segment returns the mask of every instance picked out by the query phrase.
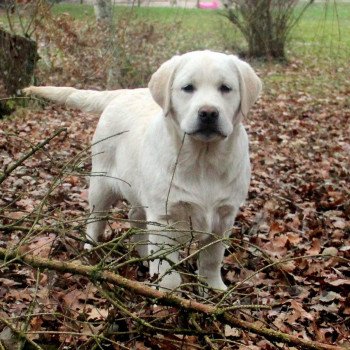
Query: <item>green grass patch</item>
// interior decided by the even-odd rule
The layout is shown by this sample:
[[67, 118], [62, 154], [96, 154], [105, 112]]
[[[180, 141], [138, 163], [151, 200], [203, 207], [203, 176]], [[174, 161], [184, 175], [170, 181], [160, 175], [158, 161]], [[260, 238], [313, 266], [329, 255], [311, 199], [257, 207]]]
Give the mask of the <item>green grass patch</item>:
[[[202, 33], [206, 34], [210, 32], [217, 35], [220, 35], [219, 31], [222, 29], [229, 30], [230, 25], [228, 21], [224, 16], [220, 15], [220, 11], [205, 11], [194, 8], [191, 9], [170, 7], [140, 7], [114, 6], [114, 15], [116, 20], [128, 18], [157, 25], [178, 23], [181, 24], [180, 30], [189, 34], [194, 33]], [[94, 19], [93, 7], [89, 5], [71, 4], [58, 4], [53, 7], [53, 14], [68, 13], [76, 19], [85, 19], [87, 18]], [[174, 33], [175, 35], [179, 33]]]
[[[114, 9], [116, 20], [129, 16], [136, 20], [158, 25], [162, 24], [179, 23], [179, 32], [173, 33], [174, 37], [181, 34], [190, 39], [196, 48], [202, 38], [204, 43], [211, 39], [212, 43], [215, 47], [220, 46], [224, 49], [236, 48], [238, 46], [242, 46], [243, 40], [239, 32], [235, 30], [229, 21], [224, 17], [220, 11], [207, 11], [196, 9], [177, 8], [165, 7], [138, 7], [116, 6]], [[304, 53], [309, 51], [316, 53], [321, 49], [340, 50], [344, 55], [344, 49], [348, 55], [350, 48], [350, 37], [348, 33], [350, 29], [350, 3], [334, 3], [329, 1], [326, 5], [319, 3], [311, 5], [305, 13], [298, 24], [293, 30], [291, 34], [291, 44], [288, 48], [298, 54], [300, 50]], [[58, 4], [53, 7], [53, 14], [68, 13], [75, 18], [80, 20], [85, 19], [94, 19], [93, 7], [88, 5], [72, 4]], [[191, 36], [195, 37], [195, 41], [191, 40]]]
[[[193, 49], [200, 48], [210, 48], [218, 50], [234, 50], [245, 45], [241, 35], [223, 15], [223, 11], [207, 11], [194, 8], [190, 9], [171, 7], [140, 7], [114, 6], [114, 13], [116, 20], [129, 18], [133, 25], [137, 25], [138, 21], [156, 25], [179, 23], [178, 29], [169, 35], [175, 40], [180, 37], [182, 41], [187, 39], [189, 44], [185, 46], [185, 50], [192, 45]], [[291, 33], [291, 41], [288, 48], [293, 55], [318, 54], [325, 49], [348, 56], [350, 51], [350, 37], [348, 33], [350, 29], [350, 3], [336, 3], [329, 1], [325, 4], [318, 3], [310, 6]], [[52, 10], [54, 15], [67, 13], [77, 20], [94, 20], [93, 6], [82, 4], [72, 4], [60, 3], [53, 5]], [[0, 18], [1, 23], [7, 23], [4, 14]], [[180, 42], [179, 51], [182, 46]]]
[[331, 4], [314, 4], [307, 10], [301, 20], [294, 29], [291, 36], [292, 38], [290, 48], [296, 52], [300, 50], [302, 54], [324, 54], [326, 53], [344, 58], [349, 57], [350, 49], [350, 38], [349, 34], [350, 28], [350, 3], [333, 3]]

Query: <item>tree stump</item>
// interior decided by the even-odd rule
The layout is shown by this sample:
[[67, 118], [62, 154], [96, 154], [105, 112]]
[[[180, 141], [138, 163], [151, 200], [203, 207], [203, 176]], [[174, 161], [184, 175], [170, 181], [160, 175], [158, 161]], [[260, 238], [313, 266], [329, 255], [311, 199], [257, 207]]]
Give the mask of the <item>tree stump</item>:
[[32, 79], [37, 60], [39, 59], [37, 52], [37, 46], [36, 42], [28, 38], [21, 36], [12, 34], [0, 28], [0, 84], [8, 95], [13, 95], [20, 89], [30, 84]]

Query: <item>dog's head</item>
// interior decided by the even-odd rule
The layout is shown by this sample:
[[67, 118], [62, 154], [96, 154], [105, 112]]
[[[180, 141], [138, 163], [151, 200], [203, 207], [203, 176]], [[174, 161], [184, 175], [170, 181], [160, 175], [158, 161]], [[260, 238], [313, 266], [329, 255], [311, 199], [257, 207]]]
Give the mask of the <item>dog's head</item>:
[[216, 141], [227, 137], [232, 133], [234, 125], [246, 115], [258, 97], [261, 90], [261, 81], [250, 66], [250, 65], [234, 56], [210, 51], [195, 51], [179, 56], [175, 56], [163, 64], [153, 75], [149, 83], [149, 89], [154, 99], [161, 107], [166, 115], [172, 115], [177, 121], [182, 131], [204, 142]]

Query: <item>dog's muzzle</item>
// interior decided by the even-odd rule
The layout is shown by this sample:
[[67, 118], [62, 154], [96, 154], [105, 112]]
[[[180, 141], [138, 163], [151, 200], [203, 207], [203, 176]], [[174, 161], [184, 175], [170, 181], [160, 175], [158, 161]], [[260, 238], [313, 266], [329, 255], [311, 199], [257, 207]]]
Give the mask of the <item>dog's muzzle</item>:
[[197, 115], [198, 120], [197, 129], [190, 134], [204, 141], [210, 141], [218, 136], [225, 137], [220, 130], [219, 125], [219, 118], [220, 114], [217, 108], [209, 106], [202, 106], [198, 111], [198, 117]]

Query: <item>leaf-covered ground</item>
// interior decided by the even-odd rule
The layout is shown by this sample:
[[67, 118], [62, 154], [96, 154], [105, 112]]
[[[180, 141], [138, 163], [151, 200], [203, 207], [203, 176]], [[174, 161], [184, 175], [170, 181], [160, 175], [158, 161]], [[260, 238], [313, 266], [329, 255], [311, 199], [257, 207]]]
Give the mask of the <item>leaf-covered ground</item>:
[[[239, 299], [242, 304], [256, 304], [271, 305], [271, 310], [256, 311], [251, 314], [262, 322], [282, 331], [327, 343], [349, 344], [350, 290], [349, 260], [350, 256], [349, 225], [350, 204], [349, 199], [349, 161], [350, 143], [348, 85], [341, 94], [338, 90], [325, 98], [319, 98], [297, 91], [267, 90], [246, 122], [251, 141], [251, 158], [253, 165], [253, 175], [248, 201], [239, 216], [223, 269], [226, 282], [236, 288], [231, 301]], [[31, 146], [47, 138], [56, 130], [65, 126], [67, 130], [51, 141], [49, 145], [29, 159], [2, 184], [1, 199], [1, 219], [6, 229], [1, 230], [0, 241], [1, 247], [16, 248], [35, 255], [66, 260], [80, 259], [81, 243], [74, 238], [82, 237], [87, 209], [87, 174], [89, 170], [88, 148], [98, 117], [54, 106], [47, 106], [42, 109], [27, 109], [2, 122], [1, 141], [1, 168], [5, 167], [29, 150]], [[63, 344], [68, 348], [73, 348], [89, 339], [88, 334], [101, 331], [102, 326], [111, 313], [111, 306], [92, 283], [83, 278], [46, 271], [38, 272], [29, 267], [6, 263], [1, 267], [0, 288], [0, 316], [10, 320], [16, 325], [27, 324], [29, 335], [40, 343]], [[252, 349], [270, 349], [271, 345], [235, 330], [226, 330], [227, 339]], [[145, 337], [141, 335], [123, 341], [128, 348], [141, 348]], [[145, 273], [139, 267], [131, 266], [122, 271], [126, 276], [134, 278]], [[169, 349], [168, 341], [162, 337], [147, 346], [154, 348]], [[116, 235], [126, 228], [126, 223], [111, 222], [111, 228]], [[276, 67], [286, 74], [302, 74], [289, 67]], [[124, 217], [124, 212], [116, 210], [114, 215]], [[260, 75], [270, 74], [264, 68]], [[251, 318], [245, 311], [241, 317]], [[199, 340], [190, 338], [195, 345]]]
[[[231, 286], [231, 294], [222, 305], [227, 306], [242, 304], [265, 305], [271, 308], [233, 311], [237, 317], [308, 339], [350, 348], [350, 95], [349, 70], [347, 64], [328, 61], [315, 63], [309, 56], [292, 58], [288, 65], [252, 63], [265, 83], [263, 95], [245, 122], [250, 137], [253, 174], [248, 198], [237, 219], [222, 270], [226, 283]], [[84, 277], [36, 269], [8, 261], [0, 263], [0, 341], [11, 350], [19, 345], [3, 318], [45, 349], [195, 349], [212, 346], [221, 349], [288, 349], [287, 345], [272, 343], [260, 337], [229, 327], [223, 327], [214, 319], [198, 319], [201, 328], [208, 331], [209, 341], [194, 331], [189, 335], [163, 333], [137, 322], [136, 318], [144, 319], [156, 327], [193, 328], [188, 319], [176, 309], [157, 306], [126, 291], [99, 284]], [[87, 212], [88, 175], [90, 168], [89, 144], [99, 117], [45, 103], [44, 108], [33, 106], [17, 111], [15, 115], [3, 120], [0, 132], [0, 168], [4, 169], [30, 150], [32, 146], [44, 140], [61, 128], [67, 129], [22, 164], [1, 184], [0, 205], [0, 247], [59, 260], [88, 263], [87, 255], [82, 250]], [[110, 250], [98, 260], [102, 268], [109, 268], [129, 278], [148, 282], [147, 270], [140, 263], [124, 264], [131, 256], [122, 245], [119, 252]], [[125, 205], [112, 211], [109, 230], [114, 237], [128, 230]], [[188, 288], [186, 297], [196, 298], [196, 292]], [[217, 296], [212, 296], [208, 303], [218, 302]], [[120, 305], [124, 305], [135, 317], [130, 316]], [[185, 267], [194, 272], [195, 268], [193, 263]]]

